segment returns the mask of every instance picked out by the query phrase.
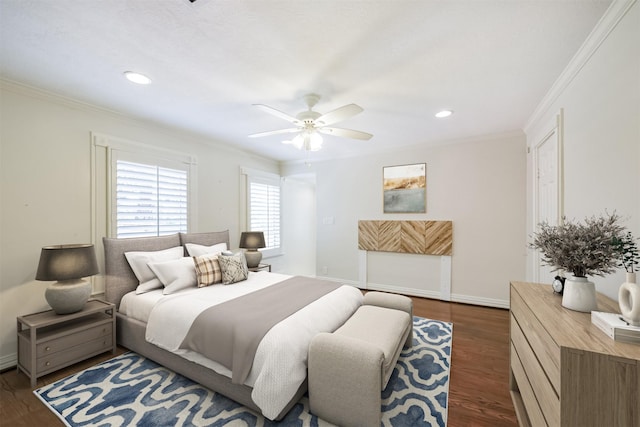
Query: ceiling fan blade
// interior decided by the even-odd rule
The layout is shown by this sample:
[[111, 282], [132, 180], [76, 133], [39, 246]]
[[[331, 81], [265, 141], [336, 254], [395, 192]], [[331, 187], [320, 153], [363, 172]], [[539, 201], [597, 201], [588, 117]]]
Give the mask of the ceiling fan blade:
[[325, 126], [333, 124], [351, 117], [363, 111], [363, 108], [355, 104], [348, 104], [322, 115], [315, 120], [315, 123], [320, 126]]
[[301, 129], [299, 128], [289, 128], [287, 129], [283, 129], [271, 131], [262, 132], [249, 135], [247, 136], [252, 138], [268, 136], [288, 133], [292, 133], [301, 131]]
[[328, 127], [322, 127], [317, 129], [319, 132], [330, 135], [355, 139], [364, 140], [369, 140], [373, 135], [365, 132], [348, 129]]
[[262, 104], [252, 104], [257, 107], [258, 107], [267, 112], [275, 116], [283, 119], [289, 122], [297, 125], [301, 125], [301, 121], [294, 117], [286, 113], [280, 111], [269, 106]]

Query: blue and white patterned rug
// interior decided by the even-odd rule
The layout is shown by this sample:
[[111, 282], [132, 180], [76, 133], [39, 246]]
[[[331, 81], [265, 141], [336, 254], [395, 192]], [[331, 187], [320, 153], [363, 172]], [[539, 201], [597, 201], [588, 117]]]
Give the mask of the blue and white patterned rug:
[[[255, 426], [331, 426], [310, 413], [306, 395], [297, 403], [281, 422], [272, 422], [239, 404], [159, 365], [137, 354], [129, 352], [34, 391], [37, 396], [68, 426]], [[452, 332], [452, 323], [414, 317], [414, 341], [412, 347], [403, 351], [387, 387], [383, 392], [383, 425], [396, 427], [411, 426], [446, 426]]]

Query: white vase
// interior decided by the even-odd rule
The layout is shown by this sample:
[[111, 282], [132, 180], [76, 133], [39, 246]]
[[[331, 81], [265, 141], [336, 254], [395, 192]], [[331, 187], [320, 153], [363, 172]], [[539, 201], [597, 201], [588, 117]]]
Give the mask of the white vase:
[[619, 290], [619, 304], [621, 313], [624, 319], [633, 326], [640, 326], [640, 286], [636, 284], [636, 273], [626, 273], [626, 282], [622, 284]]
[[588, 281], [586, 277], [580, 277], [572, 276], [566, 279], [563, 291], [562, 306], [575, 311], [586, 312], [590, 312], [597, 309], [597, 304], [595, 286], [593, 282]]

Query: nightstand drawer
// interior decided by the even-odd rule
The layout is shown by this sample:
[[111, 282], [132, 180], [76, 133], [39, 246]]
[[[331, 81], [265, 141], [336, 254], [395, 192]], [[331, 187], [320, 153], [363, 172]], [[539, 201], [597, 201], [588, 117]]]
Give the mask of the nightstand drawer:
[[55, 339], [41, 343], [36, 346], [36, 357], [38, 358], [56, 353], [57, 352], [66, 350], [70, 348], [104, 336], [112, 334], [112, 323], [110, 319], [101, 324], [77, 333], [71, 334]]
[[37, 385], [37, 378], [61, 368], [108, 351], [116, 354], [116, 309], [114, 304], [96, 299], [89, 299], [81, 311], [67, 314], [56, 314], [53, 310], [49, 310], [17, 317], [17, 339], [18, 343], [17, 368], [29, 376], [31, 388]]
[[67, 348], [65, 352], [59, 352], [39, 358], [36, 363], [37, 367], [38, 375], [42, 375], [69, 365], [78, 361], [83, 360], [92, 355], [111, 350], [113, 344], [112, 335], [107, 335], [75, 346], [71, 348]]

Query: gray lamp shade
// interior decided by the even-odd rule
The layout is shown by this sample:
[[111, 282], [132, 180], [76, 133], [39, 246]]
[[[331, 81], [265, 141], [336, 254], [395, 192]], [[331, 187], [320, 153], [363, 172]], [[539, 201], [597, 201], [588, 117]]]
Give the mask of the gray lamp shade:
[[254, 250], [260, 248], [265, 248], [266, 246], [265, 244], [264, 233], [260, 231], [252, 231], [250, 232], [242, 232], [241, 235], [239, 247], [246, 249], [252, 249]]
[[99, 273], [94, 247], [92, 244], [73, 244], [69, 245], [59, 245], [42, 247], [40, 259], [35, 279], [43, 281], [63, 281], [77, 279], [94, 275]]
[[46, 246], [42, 248], [40, 259], [36, 276], [36, 280], [47, 281], [53, 281], [45, 291], [45, 298], [54, 311], [58, 314], [67, 314], [81, 311], [91, 294], [92, 288], [91, 283], [83, 278], [99, 273], [94, 247], [90, 244], [74, 244], [69, 245]]

